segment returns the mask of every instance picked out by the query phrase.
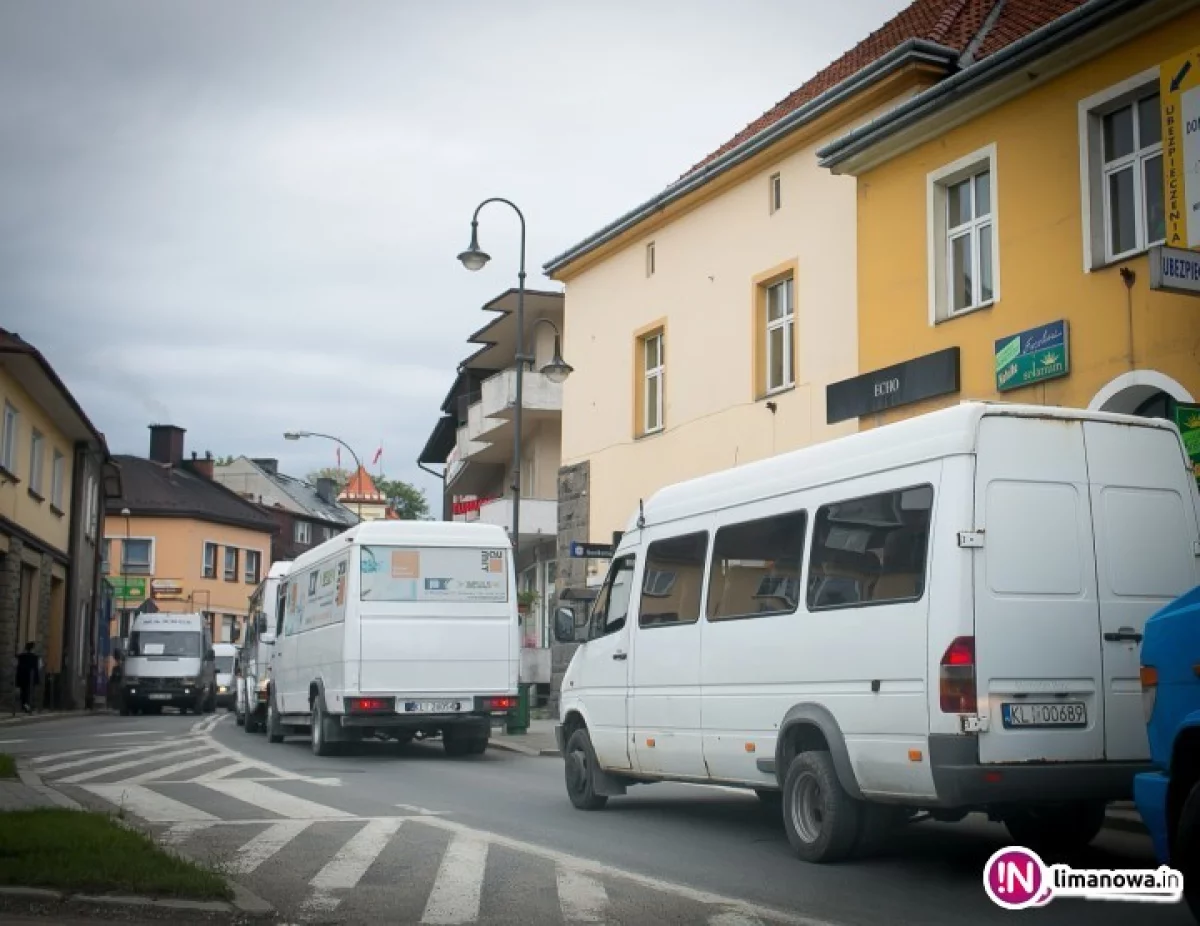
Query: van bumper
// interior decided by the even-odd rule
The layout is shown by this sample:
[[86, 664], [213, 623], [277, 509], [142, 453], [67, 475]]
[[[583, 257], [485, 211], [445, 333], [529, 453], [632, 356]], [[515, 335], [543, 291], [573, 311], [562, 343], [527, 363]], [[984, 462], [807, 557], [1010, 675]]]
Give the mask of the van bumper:
[[975, 736], [929, 735], [929, 758], [939, 806], [950, 808], [978, 807], [1003, 804], [1095, 800], [1113, 801], [1132, 799], [1134, 776], [1152, 769], [1150, 762], [1041, 762], [981, 764], [978, 757], [978, 742]]

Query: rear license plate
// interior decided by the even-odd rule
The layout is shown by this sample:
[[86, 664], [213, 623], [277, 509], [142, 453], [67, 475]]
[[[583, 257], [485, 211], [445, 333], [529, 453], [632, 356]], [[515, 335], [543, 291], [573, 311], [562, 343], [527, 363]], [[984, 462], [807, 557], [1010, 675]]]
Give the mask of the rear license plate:
[[455, 713], [461, 710], [461, 701], [407, 701], [405, 705], [405, 712], [434, 713]]
[[1086, 705], [1081, 702], [1059, 702], [1057, 703], [1003, 703], [1002, 708], [1003, 725], [1008, 728], [1087, 727], [1087, 718]]
[[150, 700], [169, 700], [172, 696], [168, 693], [153, 693], [148, 696]]

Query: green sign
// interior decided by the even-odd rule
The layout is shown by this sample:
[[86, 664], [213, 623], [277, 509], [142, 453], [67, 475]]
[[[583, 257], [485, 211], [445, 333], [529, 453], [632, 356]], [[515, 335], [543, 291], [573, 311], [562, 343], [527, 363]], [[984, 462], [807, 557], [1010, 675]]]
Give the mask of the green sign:
[[1068, 327], [1064, 319], [994, 341], [995, 380], [997, 391], [1004, 392], [1065, 376], [1070, 373]]
[[1184, 444], [1193, 463], [1200, 463], [1200, 405], [1178, 404], [1175, 410], [1175, 422], [1181, 434]]
[[114, 590], [114, 598], [127, 601], [132, 600], [144, 600], [147, 596], [147, 579], [143, 577], [132, 577], [110, 576], [106, 578]]

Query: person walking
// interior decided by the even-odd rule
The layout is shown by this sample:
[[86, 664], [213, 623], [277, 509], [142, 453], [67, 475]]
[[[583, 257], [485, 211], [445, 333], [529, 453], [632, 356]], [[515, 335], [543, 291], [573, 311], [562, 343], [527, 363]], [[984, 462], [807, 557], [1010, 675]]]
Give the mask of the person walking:
[[28, 714], [32, 713], [33, 688], [40, 680], [40, 661], [35, 652], [35, 643], [31, 641], [26, 644], [25, 651], [17, 657], [17, 663], [16, 680], [20, 695], [21, 709]]

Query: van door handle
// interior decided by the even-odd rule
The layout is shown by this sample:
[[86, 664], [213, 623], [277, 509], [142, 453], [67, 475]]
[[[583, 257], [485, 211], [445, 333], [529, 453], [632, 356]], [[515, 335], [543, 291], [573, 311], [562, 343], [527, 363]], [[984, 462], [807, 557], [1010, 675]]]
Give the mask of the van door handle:
[[1134, 631], [1130, 628], [1122, 628], [1116, 632], [1105, 632], [1104, 637], [1105, 641], [1110, 642], [1131, 642], [1140, 643], [1143, 639], [1143, 634]]
[[612, 657], [614, 660], [618, 660], [623, 661], [627, 659], [627, 654], [624, 652], [615, 652]]

